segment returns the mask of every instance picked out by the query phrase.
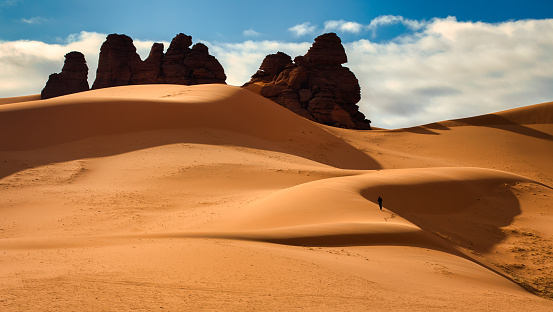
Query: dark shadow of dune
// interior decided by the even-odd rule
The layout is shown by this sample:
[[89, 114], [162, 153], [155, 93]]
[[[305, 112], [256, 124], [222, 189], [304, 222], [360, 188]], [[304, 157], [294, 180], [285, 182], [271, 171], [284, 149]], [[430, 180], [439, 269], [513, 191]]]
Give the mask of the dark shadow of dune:
[[424, 125], [400, 129], [388, 130], [391, 132], [408, 132], [416, 134], [433, 135], [437, 135], [441, 134], [433, 130], [443, 131], [450, 130], [454, 127], [466, 126], [485, 127], [494, 128], [530, 137], [551, 141], [553, 141], [553, 135], [531, 128], [523, 124], [515, 122], [498, 114], [487, 114], [478, 116], [458, 119], [432, 123]]
[[403, 128], [404, 129], [391, 130], [394, 132], [408, 132], [416, 134], [433, 135], [438, 135], [440, 134], [427, 128], [423, 126], [415, 126], [417, 127]]
[[496, 114], [489, 114], [485, 115], [467, 118], [452, 120], [452, 122], [456, 122], [462, 125], [467, 125], [483, 127], [487, 127], [494, 128], [530, 137], [551, 141], [553, 141], [553, 135], [540, 131], [512, 121], [506, 118]]
[[480, 252], [488, 252], [496, 244], [505, 239], [506, 235], [501, 228], [511, 224], [515, 216], [521, 213], [519, 201], [506, 185], [500, 186], [490, 184], [478, 186], [471, 185], [471, 181], [445, 181], [437, 183], [429, 183], [421, 185], [395, 185], [381, 186], [361, 191], [363, 197], [376, 204], [379, 195], [384, 199], [383, 207], [395, 213], [426, 230], [446, 238], [457, 245]]
[[482, 266], [509, 280], [516, 282], [508, 275], [458, 249], [449, 242], [422, 229], [403, 230], [386, 232], [370, 232], [360, 233], [356, 231], [328, 234], [318, 234], [310, 235], [306, 233], [297, 233], [299, 226], [289, 233], [283, 233], [277, 229], [270, 229], [262, 231], [228, 232], [191, 232], [117, 235], [111, 236], [78, 236], [58, 238], [21, 238], [7, 239], [0, 241], [0, 250], [25, 250], [98, 247], [128, 244], [129, 240], [138, 240], [147, 244], [150, 240], [171, 239], [215, 239], [248, 241], [293, 246], [318, 247], [343, 247], [366, 246], [400, 246], [422, 248], [443, 252], [466, 259]]
[[[336, 230], [329, 224], [330, 231], [319, 231], [326, 226], [312, 226], [308, 225], [285, 228], [276, 228], [253, 231], [205, 232], [190, 232], [117, 235], [107, 236], [82, 236], [47, 238], [17, 238], [3, 241], [0, 248], [11, 249], [36, 249], [59, 248], [73, 248], [95, 244], [101, 241], [107, 244], [119, 244], [129, 239], [183, 239], [200, 238], [238, 240], [263, 242], [294, 246], [331, 247], [372, 246], [405, 246], [425, 248], [457, 254], [461, 254], [448, 243], [423, 230], [410, 226], [406, 231], [402, 225], [386, 224], [392, 229], [385, 231], [378, 229], [372, 232], [370, 225], [354, 224]], [[364, 230], [359, 230], [360, 226]]]
[[439, 122], [434, 122], [436, 123], [432, 123], [421, 126], [427, 129], [438, 130], [446, 131], [444, 130], [450, 130], [450, 128], [446, 126]]
[[435, 249], [437, 250], [451, 252], [450, 244], [442, 240], [438, 240], [435, 236], [414, 226], [394, 223], [334, 223], [332, 224], [311, 224], [279, 228], [270, 228], [262, 230], [256, 230], [232, 232], [210, 233], [186, 233], [178, 234], [174, 237], [201, 237], [222, 238], [257, 241], [297, 246], [343, 247], [350, 246], [410, 246]]
[[269, 235], [236, 235], [228, 234], [220, 237], [225, 238], [256, 241], [296, 246], [329, 247], [375, 246], [404, 246], [425, 248], [457, 254], [456, 250], [452, 248], [443, 242], [440, 242], [433, 237], [422, 231], [416, 232], [378, 233], [346, 233], [338, 234], [316, 235], [311, 236], [307, 235], [301, 235], [285, 237], [272, 237]]
[[[309, 121], [288, 118], [281, 122], [276, 118], [265, 116], [263, 120], [255, 120], [254, 116], [249, 124], [243, 121], [246, 117], [240, 116], [241, 120], [234, 120], [232, 115], [217, 121], [212, 121], [217, 113], [217, 106], [204, 108], [200, 104], [195, 106], [172, 102], [161, 103], [157, 101], [143, 100], [123, 100], [113, 101], [82, 101], [75, 105], [34, 107], [30, 109], [14, 109], [0, 112], [0, 178], [21, 170], [48, 164], [87, 158], [110, 156], [137, 150], [170, 144], [187, 143], [222, 145], [232, 145], [290, 154], [342, 169], [379, 169], [380, 165], [371, 157]], [[291, 119], [294, 123], [293, 127], [287, 124]]]
[[450, 128], [445, 125], [441, 122], [436, 122], [434, 123], [426, 124], [424, 125], [405, 128], [391, 130], [389, 131], [396, 132], [408, 132], [416, 134], [434, 135], [438, 135], [441, 133], [432, 130], [437, 130], [441, 131], [450, 130]]

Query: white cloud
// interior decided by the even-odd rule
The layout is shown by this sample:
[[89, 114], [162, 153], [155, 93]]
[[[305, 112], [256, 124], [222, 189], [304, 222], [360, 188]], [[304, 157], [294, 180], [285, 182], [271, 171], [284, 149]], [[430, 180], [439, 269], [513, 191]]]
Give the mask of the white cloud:
[[224, 68], [227, 76], [227, 83], [233, 85], [241, 85], [247, 82], [254, 73], [258, 70], [261, 63], [266, 55], [276, 53], [279, 51], [286, 53], [292, 57], [305, 54], [311, 45], [309, 42], [301, 43], [291, 43], [272, 41], [247, 41], [242, 43], [206, 43], [209, 47], [209, 52], [217, 58]]
[[367, 27], [370, 29], [374, 29], [383, 26], [398, 24], [405, 24], [415, 28], [421, 28], [415, 26], [419, 26], [419, 23], [413, 23], [414, 21], [407, 20], [403, 17], [401, 16], [387, 15], [383, 15], [373, 19]]
[[37, 41], [22, 41], [4, 42], [0, 42], [0, 66], [3, 70], [0, 73], [0, 85], [2, 85], [0, 92], [0, 97], [14, 96], [40, 93], [45, 84], [49, 74], [60, 71], [63, 65], [64, 55], [78, 47], [73, 44], [57, 45], [52, 45]]
[[327, 32], [331, 31], [346, 32], [353, 33], [357, 34], [360, 33], [363, 28], [363, 25], [356, 22], [349, 22], [342, 20], [329, 20], [324, 23], [324, 31]]
[[393, 25], [400, 24], [406, 27], [412, 31], [417, 31], [423, 29], [427, 24], [426, 20], [419, 21], [415, 20], [407, 19], [401, 16], [388, 15], [384, 15], [376, 18], [371, 21], [369, 25], [365, 26], [372, 31], [373, 38], [375, 37], [378, 29], [383, 26], [388, 26]]
[[[361, 85], [362, 97], [360, 108], [377, 127], [394, 128], [412, 126], [438, 121], [494, 112], [506, 109], [553, 100], [553, 19], [512, 21], [493, 24], [477, 22], [460, 22], [452, 17], [427, 21], [412, 21], [414, 31], [389, 42], [377, 43], [364, 39], [344, 44], [349, 61], [346, 65], [355, 73]], [[0, 42], [0, 97], [16, 96], [39, 93], [44, 86], [49, 74], [61, 71], [64, 53], [76, 50], [84, 53], [90, 69], [89, 81], [91, 85], [94, 80], [100, 46], [105, 39], [105, 34], [83, 32], [66, 38], [61, 44], [47, 44], [35, 41]], [[265, 56], [281, 51], [293, 57], [305, 54], [314, 39], [309, 37], [308, 42], [298, 43], [271, 41], [247, 41], [239, 43], [206, 42], [210, 52], [221, 62], [227, 75], [227, 84], [242, 85], [256, 72]], [[148, 55], [152, 42], [135, 40], [135, 45], [143, 59]], [[401, 20], [397, 17], [389, 17], [372, 23], [376, 25]]]
[[257, 37], [261, 35], [261, 34], [250, 28], [251, 29], [245, 30], [243, 31], [243, 35], [247, 37]]
[[[154, 41], [133, 40], [133, 43], [136, 48], [137, 52], [141, 58], [143, 60], [144, 60], [148, 57], [153, 44], [154, 44]], [[163, 43], [164, 47], [166, 51], [170, 44], [169, 42], [161, 41], [155, 41], [158, 43]], [[92, 85], [92, 80], [91, 83]]]
[[28, 24], [42, 24], [48, 21], [47, 19], [40, 17], [32, 17], [30, 18], [24, 18], [20, 19], [20, 22]]
[[312, 25], [308, 22], [304, 22], [306, 23], [299, 24], [292, 27], [288, 29], [295, 37], [299, 37], [307, 35], [314, 34], [316, 31], [316, 26]]
[[420, 31], [389, 43], [375, 43], [368, 40], [360, 40], [346, 45], [350, 67], [360, 80], [362, 92], [361, 110], [370, 116], [375, 126], [393, 128], [409, 126], [494, 112], [506, 109], [553, 100], [553, 20], [531, 20], [507, 22], [496, 24], [461, 22], [452, 17], [444, 19], [433, 19]]

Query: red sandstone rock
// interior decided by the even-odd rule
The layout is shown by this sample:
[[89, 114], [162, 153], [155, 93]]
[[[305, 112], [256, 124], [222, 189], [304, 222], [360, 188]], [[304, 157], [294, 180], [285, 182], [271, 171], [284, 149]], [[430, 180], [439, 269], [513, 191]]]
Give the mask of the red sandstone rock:
[[84, 55], [79, 52], [74, 51], [65, 55], [65, 61], [61, 73], [55, 73], [50, 75], [45, 87], [44, 88], [41, 93], [41, 98], [45, 99], [68, 94], [90, 90], [87, 79], [88, 73], [88, 69]]
[[305, 86], [309, 78], [309, 71], [302, 67], [296, 67], [290, 71], [287, 81], [287, 85], [291, 88], [297, 91], [298, 91], [303, 87]]
[[163, 44], [154, 43], [147, 59], [142, 61], [137, 53], [131, 38], [127, 36], [114, 34], [108, 36], [101, 49], [96, 79], [93, 85], [93, 89], [132, 84], [152, 84], [163, 83], [188, 85], [210, 83], [225, 83], [226, 77], [223, 68], [216, 58], [210, 55], [207, 46], [199, 43], [190, 48], [192, 41], [191, 37], [181, 33], [174, 37], [165, 55], [163, 51]]
[[282, 72], [287, 66], [292, 64], [292, 60], [290, 56], [282, 52], [278, 52], [275, 54], [271, 54], [266, 56], [261, 65], [257, 73], [252, 76], [252, 78], [260, 79], [265, 82], [270, 82]]
[[326, 33], [316, 38], [314, 43], [304, 57], [308, 63], [315, 67], [325, 67], [329, 66], [336, 67], [341, 66], [341, 64], [347, 63], [347, 56], [339, 38], [335, 33]]
[[142, 62], [136, 64], [132, 71], [132, 76], [130, 84], [144, 84], [161, 83], [163, 79], [162, 74], [162, 68], [161, 64], [164, 54], [164, 45], [161, 43], [154, 43], [150, 51], [148, 58]]
[[190, 78], [191, 85], [192, 84], [224, 83], [226, 79], [226, 76], [223, 68], [214, 56], [210, 55], [208, 51], [208, 47], [201, 43], [197, 43], [192, 48], [185, 58], [183, 64], [191, 71]]
[[186, 67], [183, 63], [186, 56], [190, 51], [190, 47], [192, 43], [192, 37], [179, 33], [172, 41], [162, 61], [162, 70], [164, 83], [190, 85], [190, 69]]
[[245, 86], [252, 83], [263, 83], [260, 94], [304, 117], [324, 124], [339, 127], [357, 129], [370, 129], [370, 123], [360, 111], [357, 104], [360, 100], [360, 88], [357, 78], [348, 68], [340, 65], [347, 62], [347, 56], [338, 36], [334, 32], [317, 37], [314, 43], [305, 56], [297, 56], [292, 63], [289, 56], [281, 52], [269, 55], [264, 59], [258, 71]]
[[95, 82], [93, 84], [92, 89], [96, 89], [108, 87], [127, 85], [131, 84], [131, 80], [133, 75], [133, 69], [140, 66], [142, 62], [139, 55], [136, 53], [136, 49], [131, 38], [125, 35], [114, 34], [110, 34], [101, 47], [97, 71]]

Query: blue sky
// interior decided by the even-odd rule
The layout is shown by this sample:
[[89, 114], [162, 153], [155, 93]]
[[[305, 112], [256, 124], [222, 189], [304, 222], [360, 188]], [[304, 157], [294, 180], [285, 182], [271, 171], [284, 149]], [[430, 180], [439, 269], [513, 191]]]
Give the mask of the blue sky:
[[236, 42], [244, 39], [243, 31], [251, 29], [260, 34], [259, 39], [275, 40], [300, 41], [287, 32], [289, 27], [307, 22], [313, 25], [323, 25], [326, 20], [343, 20], [366, 24], [378, 16], [387, 15], [402, 16], [407, 19], [418, 20], [455, 16], [459, 21], [479, 21], [491, 23], [523, 19], [540, 19], [553, 17], [553, 1], [536, 0], [520, 1], [473, 0], [455, 1], [415, 1], [411, 0], [363, 1], [308, 0], [304, 1], [233, 1], [223, 0], [181, 1], [167, 0], [149, 1], [137, 0], [133, 1], [103, 0], [89, 1], [75, 0], [71, 1], [49, 0], [0, 0], [0, 40], [28, 39], [52, 43], [71, 34], [83, 31], [103, 33], [124, 33], [134, 38], [156, 40], [170, 40], [177, 32], [185, 32], [203, 40], [214, 41]]
[[486, 113], [553, 100], [553, 1], [404, 1], [400, 0], [378, 1], [197, 1], [116, 1], [0, 0], [0, 97], [6, 97], [40, 93], [50, 73], [61, 71], [64, 53], [76, 50], [84, 52], [90, 69], [89, 82], [93, 83], [100, 46], [108, 33], [123, 33], [132, 37], [140, 54], [145, 57], [153, 41], [167, 43], [178, 33], [182, 32], [192, 36], [194, 42], [203, 41], [224, 66], [229, 84], [242, 85], [256, 71], [265, 55], [282, 51], [293, 57], [305, 53], [317, 35], [332, 31], [341, 37], [348, 54], [348, 66], [358, 77], [362, 90], [361, 110], [379, 127], [396, 128]]

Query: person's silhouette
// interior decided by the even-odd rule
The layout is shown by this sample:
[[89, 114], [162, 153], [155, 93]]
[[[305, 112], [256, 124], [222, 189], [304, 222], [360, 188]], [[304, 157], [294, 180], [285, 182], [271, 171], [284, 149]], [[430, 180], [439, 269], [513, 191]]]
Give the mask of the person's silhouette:
[[379, 203], [380, 210], [382, 210], [382, 204], [383, 200], [379, 195], [378, 199], [378, 203]]

